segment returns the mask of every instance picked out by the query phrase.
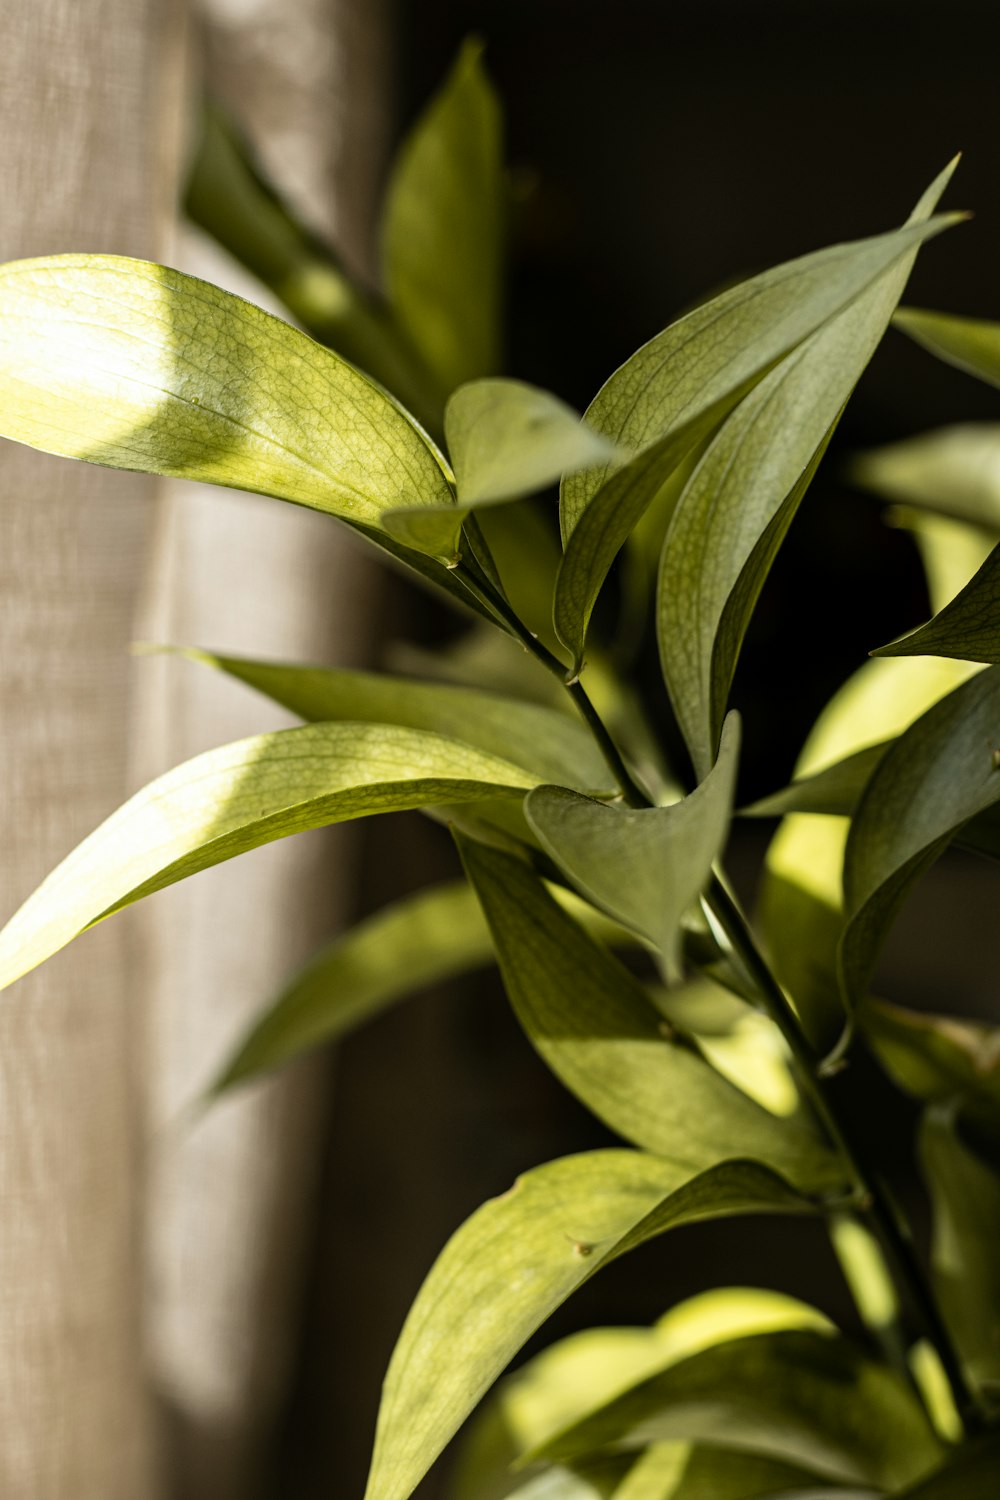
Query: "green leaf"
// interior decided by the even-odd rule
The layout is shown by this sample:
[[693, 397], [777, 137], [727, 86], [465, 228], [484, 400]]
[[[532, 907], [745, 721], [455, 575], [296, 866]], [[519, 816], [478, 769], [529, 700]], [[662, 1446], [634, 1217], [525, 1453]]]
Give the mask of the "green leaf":
[[940, 359], [993, 385], [1000, 385], [1000, 323], [907, 307], [899, 309], [893, 320], [894, 325]]
[[565, 472], [586, 468], [608, 458], [615, 448], [608, 440], [589, 428], [571, 408], [544, 390], [508, 378], [469, 382], [450, 397], [445, 414], [445, 430], [458, 488], [458, 506], [446, 502], [435, 507], [411, 506], [386, 513], [382, 522], [394, 535], [435, 556], [457, 551], [457, 526], [477, 508], [524, 498], [554, 483]]
[[791, 812], [846, 816], [851, 816], [858, 801], [874, 770], [892, 742], [888, 741], [865, 747], [811, 775], [795, 779], [788, 786], [739, 811], [741, 816], [760, 817], [783, 816]]
[[953, 1110], [939, 1106], [924, 1112], [919, 1139], [921, 1164], [932, 1202], [931, 1262], [940, 1306], [973, 1387], [992, 1389], [994, 1396], [1000, 1396], [1000, 1179], [956, 1134]]
[[[645, 345], [611, 376], [584, 415], [588, 424], [637, 456], [619, 468], [591, 470], [562, 482], [561, 521], [565, 552], [553, 607], [558, 635], [572, 653], [577, 670], [582, 666], [585, 636], [592, 609], [615, 555], [672, 470], [766, 372], [812, 333], [853, 302], [902, 260], [912, 255], [920, 242], [956, 221], [953, 215], [922, 223], [913, 222], [889, 234], [821, 251], [770, 270], [697, 308]], [[934, 183], [922, 201], [930, 210], [952, 173], [949, 167]]]
[[[552, 1466], [526, 1481], [503, 1492], [514, 1500], [611, 1500], [618, 1492], [618, 1483], [629, 1466], [629, 1460], [618, 1457], [604, 1457], [574, 1467]], [[478, 1492], [474, 1500], [487, 1500], [482, 1492]], [[448, 1500], [456, 1500], [452, 1494]]]
[[0, 433], [46, 451], [113, 467], [177, 476], [273, 495], [378, 531], [383, 511], [402, 504], [450, 504], [452, 495], [443, 461], [421, 430], [391, 397], [349, 364], [289, 325], [215, 286], [158, 265], [116, 257], [68, 255], [0, 266]]
[[974, 1444], [964, 1444], [946, 1464], [927, 1478], [900, 1493], [894, 1500], [994, 1500], [1000, 1476], [1000, 1435], [995, 1433]]
[[481, 64], [482, 45], [474, 39], [463, 44], [450, 75], [399, 150], [386, 194], [382, 231], [382, 261], [385, 286], [394, 315], [447, 392], [471, 379], [494, 374], [500, 363], [499, 338], [506, 200], [502, 155], [502, 119], [496, 96]]
[[883, 1067], [898, 1086], [910, 1094], [929, 1103], [957, 1102], [963, 1113], [995, 1137], [1000, 1137], [1000, 1028], [963, 1018], [913, 1011], [870, 996], [860, 1005], [859, 1021]]
[[199, 871], [281, 837], [353, 818], [447, 801], [476, 800], [487, 794], [517, 796], [538, 782], [533, 774], [463, 743], [439, 735], [390, 726], [346, 723], [305, 726], [254, 737], [202, 754], [155, 780], [122, 806], [55, 869], [0, 932], [0, 989], [52, 955], [87, 927], [135, 901]]
[[558, 907], [529, 867], [505, 852], [457, 838], [464, 865], [486, 913], [508, 997], [529, 1038], [551, 1069], [597, 1116], [628, 1139], [699, 1171], [737, 1155], [766, 1163], [806, 1192], [843, 1186], [842, 1168], [832, 1154], [809, 1129], [771, 1115], [722, 1078], [694, 1051], [679, 1043], [670, 1027], [665, 1028], [641, 986], [614, 957], [588, 937], [570, 915]]
[[679, 1162], [625, 1150], [607, 1150], [561, 1159], [527, 1172], [504, 1196], [487, 1202], [459, 1229], [442, 1251], [410, 1310], [385, 1381], [366, 1500], [405, 1500], [499, 1373], [528, 1338], [567, 1297], [611, 1259], [675, 1225], [742, 1212], [809, 1212], [811, 1205], [774, 1174], [755, 1164], [731, 1162], [695, 1176]]
[[476, 689], [366, 672], [286, 664], [219, 655], [192, 648], [180, 648], [176, 653], [224, 672], [266, 695], [308, 722], [348, 720], [389, 724], [431, 731], [463, 741], [496, 756], [538, 771], [542, 776], [600, 791], [613, 791], [616, 785], [591, 735], [575, 715]]
[[913, 885], [966, 823], [1000, 799], [1000, 772], [994, 759], [1000, 715], [1000, 668], [988, 668], [964, 682], [917, 720], [886, 752], [869, 780], [852, 822], [845, 853], [844, 884], [847, 920], [840, 946], [840, 973], [846, 1003], [856, 1003], [863, 996], [889, 925]]
[[947, 427], [858, 455], [850, 465], [851, 480], [883, 497], [962, 519], [995, 532], [1000, 530], [1000, 424], [979, 423]]
[[[657, 628], [664, 679], [699, 777], [714, 761], [725, 708], [746, 630], [767, 574], [851, 394], [882, 337], [916, 257], [915, 244], [842, 311], [805, 339], [761, 380], [724, 423], [696, 469], [675, 510], [661, 556], [657, 603]], [[925, 222], [944, 184], [939, 180], [916, 208], [913, 220]]]
[[[613, 1495], [613, 1500], [757, 1500], [766, 1495], [781, 1495], [781, 1500], [793, 1500], [803, 1492], [797, 1487], [811, 1478], [799, 1468], [750, 1454], [730, 1452], [720, 1448], [698, 1448], [686, 1443], [652, 1443], [636, 1460]], [[843, 1490], [825, 1490], [813, 1500], [852, 1500]], [[853, 1500], [869, 1500], [854, 1493]]]
[[536, 1456], [562, 1462], [601, 1448], [631, 1449], [653, 1442], [683, 1440], [756, 1454], [799, 1467], [813, 1475], [840, 1483], [893, 1487], [918, 1477], [937, 1462], [942, 1451], [915, 1396], [891, 1370], [864, 1357], [841, 1337], [807, 1329], [751, 1335], [702, 1351], [651, 1376], [545, 1444]]
[[671, 972], [676, 972], [680, 918], [705, 888], [728, 833], [738, 761], [739, 721], [734, 714], [728, 723], [716, 765], [696, 790], [672, 806], [639, 810], [601, 804], [558, 786], [538, 787], [525, 801], [525, 814], [542, 845], [584, 897], [642, 935], [659, 950]]
[[996, 547], [988, 556], [972, 579], [946, 607], [924, 626], [871, 653], [878, 657], [918, 656], [931, 655], [985, 663], [1000, 663], [1000, 547]]
[[335, 939], [300, 972], [246, 1036], [212, 1088], [217, 1093], [269, 1069], [279, 1067], [309, 1049], [345, 1034], [402, 996], [493, 961], [493, 946], [474, 894], [464, 880], [424, 889], [383, 909]]
[[609, 460], [616, 449], [609, 440], [588, 426], [573, 409], [545, 390], [509, 378], [470, 382], [453, 393], [446, 408], [445, 427], [448, 449], [456, 477], [459, 504], [471, 506], [521, 498], [548, 487], [567, 472], [575, 472]]

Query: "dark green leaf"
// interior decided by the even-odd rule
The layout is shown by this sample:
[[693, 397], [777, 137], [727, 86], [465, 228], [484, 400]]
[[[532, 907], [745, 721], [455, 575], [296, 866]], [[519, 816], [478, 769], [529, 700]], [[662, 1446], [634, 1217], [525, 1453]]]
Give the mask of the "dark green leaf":
[[743, 817], [783, 816], [792, 812], [847, 816], [851, 815], [871, 775], [891, 742], [883, 742], [863, 749], [811, 775], [797, 779], [783, 789], [739, 811]]
[[917, 656], [931, 655], [985, 663], [1000, 663], [1000, 546], [991, 552], [972, 579], [944, 609], [925, 625], [871, 654], [880, 657]]
[[932, 1203], [931, 1259], [939, 1303], [973, 1386], [992, 1390], [1000, 1397], [1000, 1178], [962, 1142], [955, 1130], [954, 1111], [940, 1105], [925, 1112], [920, 1133], [920, 1160]]
[[1000, 323], [906, 307], [898, 310], [893, 321], [896, 326], [940, 359], [993, 385], [1000, 385]]
[[660, 1441], [704, 1442], [796, 1465], [809, 1473], [838, 1483], [892, 1487], [917, 1478], [937, 1462], [942, 1451], [916, 1398], [892, 1371], [865, 1358], [839, 1336], [797, 1329], [751, 1336], [699, 1352], [648, 1378], [542, 1446], [536, 1456], [562, 1462], [599, 1449], [629, 1449]]
[[859, 1022], [884, 1068], [903, 1090], [929, 1103], [958, 1102], [964, 1114], [995, 1136], [1000, 1136], [1000, 1028], [961, 1018], [910, 1010], [870, 996], [860, 1005]]
[[481, 64], [482, 45], [473, 40], [464, 44], [450, 75], [403, 144], [393, 169], [385, 201], [382, 237], [382, 260], [386, 288], [395, 316], [447, 392], [468, 380], [494, 374], [498, 368], [501, 286], [506, 209], [502, 156], [502, 119], [495, 94]]
[[922, 1481], [900, 1493], [894, 1500], [995, 1500], [1000, 1479], [1000, 1435], [994, 1434], [974, 1444], [964, 1445], [944, 1466]]
[[[914, 253], [920, 242], [956, 221], [952, 215], [926, 223], [910, 223], [897, 231], [853, 244], [836, 246], [773, 269], [700, 306], [645, 345], [610, 378], [585, 413], [588, 424], [637, 456], [619, 468], [592, 470], [562, 482], [561, 519], [565, 553], [554, 606], [557, 632], [580, 668], [589, 616], [615, 555], [670, 473], [691, 449], [777, 361]], [[952, 175], [948, 167], [922, 199], [929, 211]]]
[[728, 833], [738, 761], [740, 721], [733, 714], [723, 735], [718, 761], [700, 786], [682, 801], [666, 807], [639, 810], [601, 804], [560, 787], [540, 787], [525, 800], [525, 814], [544, 848], [584, 897], [642, 935], [659, 950], [671, 971], [675, 971], [680, 918], [705, 888]]
[[358, 525], [379, 529], [383, 511], [402, 504], [450, 504], [452, 496], [443, 460], [403, 408], [352, 366], [287, 324], [215, 286], [151, 263], [115, 257], [78, 255], [17, 262], [0, 267], [0, 433], [46, 451], [118, 468], [179, 476], [263, 493], [326, 512]]
[[[677, 505], [661, 556], [657, 610], [660, 653], [665, 681], [699, 775], [703, 775], [714, 760], [729, 691], [749, 620], [772, 563], [848, 399], [884, 333], [913, 264], [918, 246], [914, 244], [883, 275], [776, 365], [729, 416], [701, 460]], [[914, 211], [914, 227], [926, 220], [945, 184], [939, 179]]]
[[501, 851], [458, 838], [463, 861], [486, 914], [508, 996], [531, 1041], [554, 1072], [593, 1112], [625, 1137], [697, 1172], [736, 1155], [766, 1163], [806, 1192], [843, 1186], [842, 1169], [832, 1154], [807, 1127], [771, 1115], [718, 1075], [696, 1052], [683, 1045], [664, 1026], [637, 980], [554, 902], [527, 864]]
[[616, 785], [591, 735], [574, 715], [476, 689], [365, 672], [285, 664], [220, 655], [183, 647], [178, 654], [221, 670], [251, 686], [309, 722], [347, 720], [399, 725], [441, 733], [565, 783], [602, 791], [613, 791]]
[[770, 1172], [756, 1164], [731, 1162], [695, 1176], [679, 1162], [632, 1151], [608, 1150], [558, 1160], [524, 1174], [508, 1193], [483, 1205], [454, 1235], [436, 1262], [410, 1310], [385, 1381], [367, 1500], [405, 1500], [498, 1374], [528, 1338], [571, 1293], [610, 1260], [672, 1226], [742, 1212], [809, 1212], [811, 1205]]
[[51, 956], [87, 927], [139, 899], [213, 865], [284, 836], [358, 817], [443, 802], [479, 799], [488, 794], [518, 796], [539, 781], [531, 773], [463, 743], [436, 734], [382, 725], [345, 723], [313, 725], [257, 736], [198, 756], [157, 779], [122, 806], [55, 869], [0, 932], [0, 989]]
[[924, 873], [966, 823], [1000, 799], [1000, 770], [995, 759], [1000, 718], [1000, 668], [988, 668], [969, 679], [936, 704], [894, 742], [876, 767], [858, 804], [846, 846], [844, 880], [847, 921], [840, 947], [840, 972], [846, 1002], [857, 1003], [864, 994], [889, 925], [915, 881]]

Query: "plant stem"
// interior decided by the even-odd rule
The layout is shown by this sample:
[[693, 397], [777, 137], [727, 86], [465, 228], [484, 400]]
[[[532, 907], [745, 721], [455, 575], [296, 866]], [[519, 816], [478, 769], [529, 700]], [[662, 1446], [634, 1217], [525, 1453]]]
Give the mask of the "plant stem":
[[[903, 1288], [941, 1362], [966, 1431], [971, 1435], [984, 1430], [985, 1418], [966, 1380], [962, 1367], [927, 1281], [909, 1227], [881, 1179], [869, 1170], [848, 1122], [841, 1118], [831, 1094], [830, 1080], [822, 1071], [823, 1057], [813, 1048], [783, 990], [760, 951], [748, 923], [720, 877], [714, 874], [705, 897], [706, 905], [751, 980], [766, 1011], [783, 1036], [820, 1121], [851, 1172], [857, 1192], [857, 1209], [866, 1215], [899, 1287]], [[464, 574], [464, 580], [492, 609], [532, 655], [561, 681], [590, 729], [616, 779], [626, 804], [639, 808], [653, 805], [634, 780], [612, 738], [578, 678], [568, 678], [566, 666], [527, 630], [506, 600], [500, 597], [485, 578]]]

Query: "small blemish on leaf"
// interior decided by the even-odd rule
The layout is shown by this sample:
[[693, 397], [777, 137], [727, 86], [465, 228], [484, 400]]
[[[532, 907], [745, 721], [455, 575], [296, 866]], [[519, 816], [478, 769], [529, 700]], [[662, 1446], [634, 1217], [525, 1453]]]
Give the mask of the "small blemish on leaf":
[[995, 748], [992, 753], [992, 766], [994, 770], [1000, 769], [1000, 748]]
[[677, 1038], [677, 1033], [676, 1028], [666, 1019], [659, 1021], [658, 1030], [661, 1037], [668, 1042], [674, 1042]]
[[594, 1245], [588, 1242], [579, 1240], [567, 1233], [566, 1237], [572, 1248], [572, 1252], [577, 1258], [584, 1259], [589, 1257], [594, 1251]]

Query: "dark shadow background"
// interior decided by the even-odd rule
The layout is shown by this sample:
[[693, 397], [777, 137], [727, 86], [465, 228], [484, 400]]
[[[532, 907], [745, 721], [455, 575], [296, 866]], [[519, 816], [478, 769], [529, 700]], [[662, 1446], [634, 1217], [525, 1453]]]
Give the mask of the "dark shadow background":
[[[486, 38], [488, 64], [507, 109], [510, 160], [532, 187], [519, 216], [510, 294], [508, 370], [584, 407], [612, 369], [688, 304], [728, 281], [828, 243], [881, 231], [901, 221], [930, 179], [959, 148], [966, 153], [945, 206], [975, 209], [976, 218], [923, 250], [906, 299], [914, 304], [1000, 318], [1000, 124], [998, 118], [999, 5], [980, 0], [724, 0], [574, 0], [425, 0], [399, 7], [400, 131], [444, 76], [460, 40], [472, 30]], [[342, 1045], [335, 1065], [334, 1116], [301, 1364], [278, 1459], [274, 1495], [326, 1495], [361, 1496], [381, 1376], [406, 1309], [443, 1239], [485, 1197], [506, 1188], [519, 1170], [565, 1152], [607, 1143], [608, 1137], [547, 1074], [515, 1027], [494, 977], [483, 975], [469, 986], [452, 985], [385, 1016]], [[879, 505], [845, 485], [841, 470], [847, 452], [951, 421], [997, 418], [999, 393], [947, 369], [891, 331], [861, 385], [767, 585], [741, 666], [733, 700], [744, 712], [746, 744], [741, 795], [747, 799], [781, 784], [818, 709], [871, 648], [925, 617], [928, 603], [910, 539], [881, 523]], [[805, 1223], [743, 1222], [678, 1231], [604, 1272], [552, 1320], [535, 1346], [590, 1322], [648, 1322], [681, 1296], [722, 1280], [783, 1287], [850, 1319], [845, 1293], [821, 1229]], [[993, 924], [997, 885], [983, 865], [954, 856], [921, 889], [895, 935], [888, 971], [916, 981], [912, 1002], [1000, 1016], [984, 938]], [[371, 905], [456, 867], [445, 836], [410, 816], [373, 822], [366, 895]], [[909, 1175], [910, 1110], [901, 1103], [895, 1115], [871, 1121], [895, 1170]], [[397, 590], [398, 634], [433, 636], [445, 619]], [[749, 869], [763, 848], [763, 833], [743, 834], [733, 861]], [[656, 662], [643, 664], [648, 692], [657, 694]], [[439, 1494], [433, 1475], [419, 1495]]]

